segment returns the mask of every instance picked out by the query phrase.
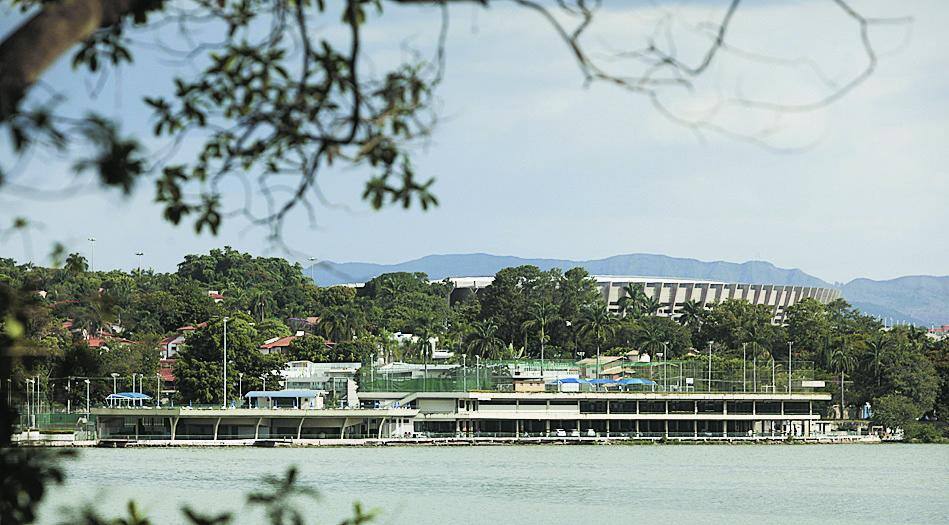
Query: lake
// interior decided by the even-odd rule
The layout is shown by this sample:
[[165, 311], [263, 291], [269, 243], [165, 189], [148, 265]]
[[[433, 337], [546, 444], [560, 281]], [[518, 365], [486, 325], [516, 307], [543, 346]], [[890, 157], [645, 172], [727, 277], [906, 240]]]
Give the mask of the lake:
[[179, 507], [187, 503], [203, 511], [238, 510], [236, 523], [259, 523], [263, 516], [244, 507], [245, 494], [260, 486], [260, 479], [267, 474], [282, 474], [290, 465], [298, 465], [303, 483], [321, 490], [321, 501], [305, 505], [312, 523], [337, 523], [347, 516], [353, 500], [381, 510], [377, 524], [492, 523], [496, 524], [611, 523], [949, 523], [949, 445], [657, 445], [322, 448], [271, 449], [251, 448], [85, 449], [67, 467], [67, 483], [53, 490], [43, 508], [40, 523], [58, 523], [63, 517], [60, 507], [91, 503], [111, 517], [123, 512], [128, 499], [135, 499], [155, 523], [180, 523]]

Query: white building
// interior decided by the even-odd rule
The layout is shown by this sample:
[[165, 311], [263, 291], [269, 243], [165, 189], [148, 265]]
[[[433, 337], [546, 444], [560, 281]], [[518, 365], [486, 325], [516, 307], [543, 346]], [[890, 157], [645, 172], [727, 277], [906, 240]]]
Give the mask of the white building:
[[[839, 289], [789, 285], [730, 283], [719, 281], [657, 277], [592, 275], [611, 311], [618, 311], [620, 298], [625, 295], [624, 287], [630, 285], [642, 287], [646, 296], [657, 299], [660, 305], [658, 316], [677, 316], [686, 302], [695, 301], [706, 307], [732, 299], [745, 300], [753, 304], [767, 305], [772, 308], [774, 323], [784, 323], [788, 307], [806, 298], [814, 298], [826, 304], [841, 297]], [[452, 293], [452, 302], [460, 300], [468, 293], [474, 293], [490, 285], [494, 278], [489, 277], [457, 277], [447, 279], [456, 287]]]

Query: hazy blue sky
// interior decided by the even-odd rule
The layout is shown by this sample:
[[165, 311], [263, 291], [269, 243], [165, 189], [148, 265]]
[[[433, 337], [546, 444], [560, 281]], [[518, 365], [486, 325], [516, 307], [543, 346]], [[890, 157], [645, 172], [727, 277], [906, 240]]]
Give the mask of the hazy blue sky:
[[[936, 0], [912, 2], [855, 2], [868, 16], [913, 15], [912, 25], [877, 28], [871, 34], [884, 56], [872, 78], [825, 111], [784, 116], [772, 123], [781, 129], [770, 141], [777, 146], [810, 146], [798, 153], [777, 153], [749, 143], [712, 135], [703, 140], [657, 114], [643, 97], [600, 84], [585, 88], [572, 59], [541, 18], [510, 7], [484, 10], [467, 6], [454, 11], [448, 47], [447, 77], [440, 89], [442, 123], [427, 146], [418, 150], [415, 163], [420, 174], [435, 176], [441, 206], [431, 213], [394, 209], [373, 214], [359, 201], [365, 174], [353, 172], [327, 174], [321, 182], [326, 196], [350, 209], [320, 208], [320, 228], [311, 229], [302, 216], [283, 233], [293, 248], [323, 260], [393, 262], [433, 253], [484, 252], [524, 256], [587, 259], [637, 251], [728, 262], [762, 258], [784, 267], [797, 267], [827, 280], [949, 273], [949, 181], [946, 164], [949, 159], [949, 2]], [[60, 241], [88, 255], [87, 237], [96, 236], [96, 267], [134, 267], [136, 251], [144, 251], [146, 265], [171, 271], [184, 254], [226, 245], [260, 254], [283, 255], [265, 242], [266, 232], [232, 220], [216, 238], [162, 222], [150, 181], [127, 201], [113, 192], [94, 191], [50, 202], [4, 191], [0, 195], [0, 222], [23, 214], [42, 224], [27, 243], [18, 235], [0, 240], [0, 255], [43, 262], [51, 242]], [[857, 28], [827, 1], [762, 3], [738, 12], [732, 44], [787, 58], [811, 56], [832, 81], [844, 82], [862, 66]], [[824, 87], [808, 67], [774, 68], [730, 54], [722, 59], [694, 95], [668, 99], [681, 112], [702, 111], [723, 95], [738, 93], [779, 102], [799, 102], [818, 95]], [[173, 71], [146, 53], [106, 85], [95, 105], [126, 120], [124, 130], [147, 129], [140, 96], [166, 91]], [[613, 2], [623, 8], [603, 13], [589, 45], [602, 54], [641, 45], [662, 12], [648, 4]], [[381, 64], [399, 55], [399, 43], [406, 39], [423, 46], [435, 37], [437, 17], [391, 7], [384, 18], [371, 20], [366, 42]], [[676, 16], [684, 50], [690, 49], [686, 25], [720, 17], [721, 2], [660, 3]], [[57, 188], [73, 177], [66, 164], [33, 159], [18, 179]], [[76, 78], [63, 63], [47, 76], [48, 83], [85, 102], [92, 80]], [[715, 119], [741, 132], [761, 123], [761, 116], [723, 110]]]

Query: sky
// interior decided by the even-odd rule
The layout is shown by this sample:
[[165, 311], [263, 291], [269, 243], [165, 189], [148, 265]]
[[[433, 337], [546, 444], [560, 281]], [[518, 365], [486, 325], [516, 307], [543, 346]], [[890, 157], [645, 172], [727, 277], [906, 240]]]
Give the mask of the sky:
[[[714, 122], [747, 137], [763, 126], [773, 130], [765, 145], [712, 133], [701, 136], [659, 114], [645, 97], [604, 84], [585, 85], [572, 57], [542, 18], [513, 6], [465, 7], [452, 10], [445, 81], [438, 89], [440, 122], [431, 139], [414, 150], [414, 166], [421, 177], [433, 176], [440, 205], [433, 211], [390, 209], [373, 213], [360, 199], [366, 174], [354, 171], [323, 174], [321, 189], [334, 206], [318, 206], [318, 227], [312, 227], [302, 213], [284, 227], [284, 238], [294, 251], [292, 256], [269, 243], [266, 230], [233, 219], [216, 235], [195, 235], [189, 224], [175, 227], [163, 221], [151, 181], [140, 185], [129, 199], [114, 191], [90, 190], [54, 200], [0, 188], [0, 226], [24, 215], [37, 224], [27, 235], [0, 235], [0, 256], [46, 264], [48, 249], [56, 240], [89, 257], [95, 237], [95, 268], [134, 268], [142, 251], [145, 266], [172, 272], [184, 255], [227, 245], [259, 255], [283, 256], [305, 263], [307, 259], [392, 263], [430, 254], [480, 252], [527, 257], [591, 259], [626, 253], [654, 253], [705, 260], [764, 260], [840, 283], [858, 277], [886, 279], [904, 275], [949, 275], [949, 243], [944, 240], [949, 217], [949, 52], [949, 4], [943, 1], [854, 2], [867, 16], [912, 17], [912, 22], [874, 27], [869, 35], [881, 57], [874, 74], [844, 97], [817, 112], [772, 114], [720, 105], [737, 95], [791, 105], [813, 100], [858, 74], [865, 62], [856, 25], [828, 1], [761, 2], [739, 9], [727, 40], [734, 47], [784, 59], [787, 63], [761, 62], [737, 51], [721, 54], [693, 92], [664, 91], [662, 100], [683, 116], [711, 115]], [[618, 75], [636, 71], [615, 54], [641, 46], [666, 19], [680, 55], [695, 64], [706, 41], [696, 36], [694, 25], [721, 18], [723, 1], [607, 2], [586, 42], [592, 54]], [[45, 82], [68, 94], [72, 108], [96, 107], [121, 120], [125, 131], [141, 133], [144, 144], [155, 150], [162, 144], [147, 136], [149, 118], [140, 97], [166, 92], [177, 69], [142, 50], [133, 65], [121, 68], [94, 99], [88, 95], [94, 79], [73, 73], [66, 59], [48, 72]], [[384, 15], [372, 18], [366, 30], [367, 51], [380, 66], [400, 58], [402, 42], [427, 46], [437, 37], [437, 12], [388, 6]], [[63, 188], [73, 175], [67, 162], [34, 158], [22, 164], [17, 181], [47, 188]], [[0, 35], [10, 30], [16, 17], [3, 14]], [[7, 166], [16, 159], [2, 150], [0, 162]]]

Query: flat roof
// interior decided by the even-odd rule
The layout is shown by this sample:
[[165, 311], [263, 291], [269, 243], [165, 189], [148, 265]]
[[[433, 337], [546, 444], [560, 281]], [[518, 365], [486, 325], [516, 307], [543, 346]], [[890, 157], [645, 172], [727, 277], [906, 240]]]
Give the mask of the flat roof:
[[302, 389], [286, 389], [288, 390], [272, 391], [249, 391], [243, 396], [246, 398], [308, 398], [319, 397], [327, 392], [322, 390]]

